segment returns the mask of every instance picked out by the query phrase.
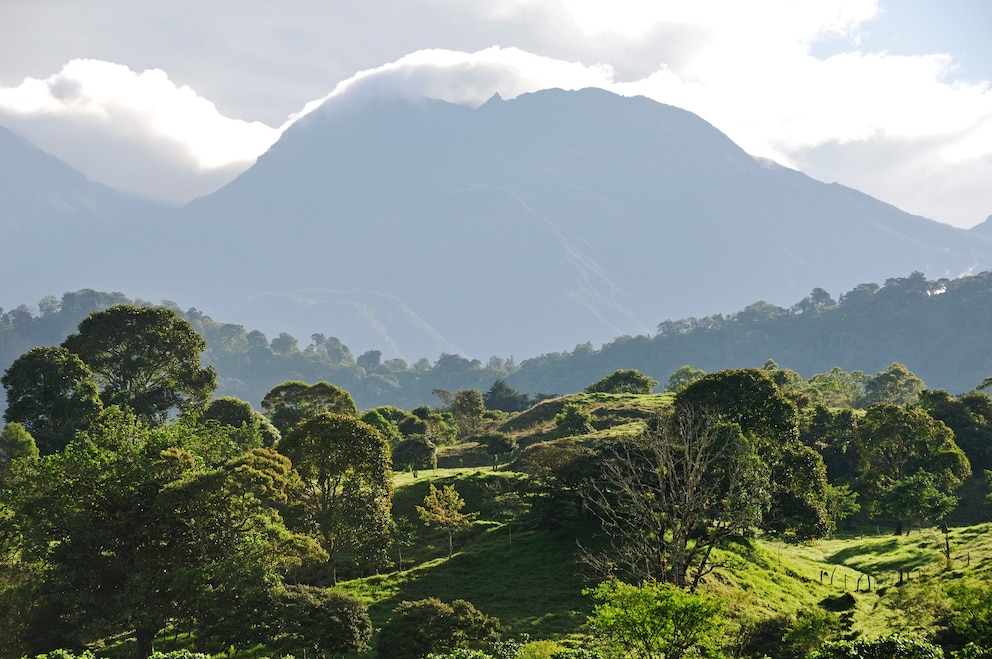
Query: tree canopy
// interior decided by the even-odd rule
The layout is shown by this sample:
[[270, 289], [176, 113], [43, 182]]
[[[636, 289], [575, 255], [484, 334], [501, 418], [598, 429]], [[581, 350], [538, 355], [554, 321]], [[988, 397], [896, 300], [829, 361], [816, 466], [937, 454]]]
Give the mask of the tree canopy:
[[304, 484], [303, 509], [297, 520], [299, 528], [317, 537], [328, 556], [328, 578], [331, 584], [336, 583], [338, 576], [338, 560], [342, 553], [349, 552], [361, 563], [375, 565], [385, 560], [386, 537], [389, 526], [392, 493], [390, 451], [385, 438], [375, 429], [354, 416], [322, 412], [291, 427], [278, 444], [278, 451], [289, 458]]
[[142, 307], [131, 305], [119, 305], [103, 311], [92, 313], [80, 323], [78, 331], [67, 338], [62, 345], [82, 360], [93, 373], [99, 387], [104, 405], [118, 405], [131, 409], [142, 419], [161, 423], [172, 413], [202, 408], [216, 387], [216, 369], [200, 365], [200, 356], [206, 347], [206, 342], [187, 321], [177, 315], [175, 311], [162, 307]]
[[76, 433], [94, 421], [103, 406], [94, 374], [80, 358], [62, 347], [37, 347], [17, 358], [0, 380], [6, 390], [8, 405], [4, 415], [5, 421], [21, 423], [34, 437], [40, 451], [47, 454], [61, 450], [74, 438]]

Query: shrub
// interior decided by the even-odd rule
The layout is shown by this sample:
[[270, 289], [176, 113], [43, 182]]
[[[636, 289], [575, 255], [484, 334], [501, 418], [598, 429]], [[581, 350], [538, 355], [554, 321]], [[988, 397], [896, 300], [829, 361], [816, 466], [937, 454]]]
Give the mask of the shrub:
[[302, 585], [288, 586], [279, 599], [278, 626], [282, 631], [281, 643], [295, 648], [302, 644], [312, 649], [339, 654], [352, 650], [361, 651], [367, 650], [372, 630], [367, 608], [362, 602], [348, 595], [334, 590]]
[[377, 647], [380, 656], [392, 659], [419, 659], [427, 654], [451, 652], [457, 649], [475, 649], [484, 644], [497, 640], [498, 619], [483, 614], [470, 603], [464, 600], [454, 600], [450, 605], [433, 597], [419, 600], [401, 602], [383, 626], [378, 638]]
[[810, 654], [810, 659], [943, 659], [944, 655], [941, 648], [926, 642], [897, 636], [889, 636], [870, 640], [860, 639], [852, 641], [839, 641], [826, 643], [817, 651]]

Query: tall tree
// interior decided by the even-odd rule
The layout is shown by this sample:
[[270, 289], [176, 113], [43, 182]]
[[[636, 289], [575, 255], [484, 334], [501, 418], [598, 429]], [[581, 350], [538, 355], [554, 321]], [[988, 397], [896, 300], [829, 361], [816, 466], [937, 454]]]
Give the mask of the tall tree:
[[62, 347], [37, 347], [24, 354], [13, 363], [0, 380], [6, 390], [8, 406], [4, 414], [5, 421], [21, 423], [34, 438], [41, 453], [48, 454], [61, 450], [72, 440], [76, 433], [94, 421], [103, 407], [94, 374], [79, 357]]
[[799, 438], [799, 415], [795, 404], [784, 395], [766, 371], [755, 369], [734, 369], [708, 374], [676, 395], [675, 405], [704, 414], [713, 414], [725, 422], [738, 424], [746, 438], [752, 442], [759, 457], [771, 470], [771, 481], [775, 484], [764, 520], [767, 529], [801, 539], [812, 539], [826, 534], [828, 529], [826, 510], [826, 472], [820, 455], [802, 444]]
[[667, 392], [678, 393], [691, 384], [701, 379], [706, 375], [706, 371], [687, 364], [675, 370], [670, 377], [664, 389]]
[[926, 488], [910, 487], [904, 480], [916, 477], [920, 471], [930, 475], [929, 481], [940, 494], [949, 495], [972, 473], [967, 457], [954, 441], [953, 432], [943, 423], [934, 419], [921, 408], [904, 408], [893, 405], [881, 404], [870, 407], [858, 424], [854, 446], [860, 473], [854, 484], [870, 514], [875, 517], [888, 514], [895, 518], [897, 535], [902, 533], [905, 505], [894, 505], [893, 490], [906, 494], [914, 492], [926, 492]]
[[477, 389], [464, 389], [457, 392], [452, 403], [452, 414], [458, 426], [458, 435], [463, 437], [477, 433], [481, 424], [486, 408], [482, 393]]
[[528, 395], [517, 391], [508, 385], [505, 380], [497, 379], [491, 386], [483, 396], [486, 408], [494, 410], [498, 410], [506, 412], [517, 412], [522, 411], [528, 408], [530, 404], [530, 400]]
[[261, 401], [262, 407], [272, 423], [283, 434], [298, 423], [324, 412], [358, 417], [358, 409], [348, 391], [326, 382], [319, 382], [312, 385], [302, 381], [295, 380], [281, 383], [268, 392]]
[[711, 415], [684, 407], [659, 423], [657, 429], [636, 440], [622, 440], [602, 462], [602, 475], [587, 485], [583, 495], [590, 509], [597, 515], [610, 539], [611, 549], [602, 555], [584, 551], [584, 559], [605, 578], [615, 573], [635, 581], [653, 579], [693, 591], [705, 575], [714, 569], [713, 550], [726, 538], [760, 522], [770, 500], [769, 468], [762, 462], [736, 423], [726, 423]]
[[294, 426], [282, 437], [277, 449], [289, 458], [304, 484], [303, 502], [305, 513], [301, 522], [307, 530], [317, 536], [328, 556], [328, 578], [333, 585], [338, 579], [338, 561], [343, 552], [350, 552], [372, 566], [385, 559], [392, 496], [390, 450], [385, 438], [374, 428], [354, 416], [323, 412]]
[[992, 469], [992, 397], [984, 393], [974, 391], [955, 398], [943, 390], [932, 391], [928, 390], [920, 394], [920, 407], [927, 411], [932, 417], [945, 423], [954, 433], [955, 443], [966, 453], [974, 473], [979, 473], [987, 469]]
[[280, 433], [268, 419], [254, 410], [249, 403], [234, 397], [226, 396], [213, 399], [208, 403], [199, 417], [199, 422], [204, 423], [214, 421], [234, 429], [242, 429], [247, 432], [254, 431], [261, 439], [262, 445], [269, 447], [275, 446], [280, 437]]
[[864, 398], [861, 404], [866, 407], [878, 403], [885, 403], [899, 406], [917, 403], [920, 395], [925, 389], [925, 383], [902, 364], [897, 362], [890, 365], [886, 370], [867, 380], [864, 387]]
[[202, 408], [216, 387], [216, 372], [213, 367], [202, 367], [200, 356], [207, 344], [188, 322], [168, 308], [119, 305], [106, 310], [92, 313], [80, 323], [77, 333], [70, 335], [61, 345], [77, 356], [89, 367], [101, 389], [101, 397], [105, 406], [118, 405], [131, 409], [145, 422], [162, 423], [173, 413]]

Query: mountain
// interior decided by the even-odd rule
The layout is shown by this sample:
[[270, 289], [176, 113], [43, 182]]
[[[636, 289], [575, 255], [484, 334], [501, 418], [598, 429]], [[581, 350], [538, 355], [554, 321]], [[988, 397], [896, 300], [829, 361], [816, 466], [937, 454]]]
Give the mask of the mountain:
[[202, 251], [190, 261], [204, 266], [184, 273], [190, 280], [219, 281], [211, 272], [230, 273], [222, 284], [214, 283], [209, 307], [258, 327], [302, 328], [337, 336], [358, 349], [377, 348], [409, 358], [458, 351], [483, 359], [491, 354], [531, 355], [626, 334], [651, 333], [661, 320], [736, 310], [758, 299], [789, 305], [819, 286], [836, 292], [917, 270], [932, 278], [957, 276], [992, 266], [992, 236], [962, 230], [906, 213], [850, 188], [818, 182], [796, 171], [753, 158], [697, 115], [643, 98], [623, 98], [601, 90], [547, 90], [504, 101], [497, 96], [477, 109], [435, 101], [333, 99], [286, 131], [281, 140], [235, 181], [184, 209], [182, 234], [199, 235]]
[[[155, 300], [167, 298], [271, 334], [287, 331], [305, 342], [315, 332], [339, 338], [358, 354], [371, 348], [410, 360], [457, 352], [484, 360], [492, 355], [525, 357], [629, 334], [652, 334], [660, 321], [734, 311], [758, 300], [789, 306], [819, 286], [835, 294], [918, 270], [931, 279], [960, 276], [992, 267], [992, 234], [955, 228], [912, 215], [844, 186], [821, 183], [793, 170], [753, 158], [697, 115], [643, 98], [625, 98], [600, 90], [546, 90], [505, 101], [497, 96], [477, 109], [431, 100], [333, 98], [292, 126], [256, 164], [222, 189], [155, 221], [121, 224], [113, 212], [94, 220], [75, 204], [72, 217], [82, 226], [112, 225], [98, 245], [48, 230], [39, 232], [66, 252], [39, 273], [51, 294], [86, 287]], [[67, 273], [89, 279], [53, 287]], [[62, 227], [67, 219], [45, 215], [46, 221]]]
[[142, 230], [155, 224], [167, 211], [162, 205], [125, 195], [87, 179], [84, 175], [5, 128], [0, 127], [0, 304], [21, 303], [89, 285], [96, 287], [124, 286], [127, 282], [118, 268], [120, 254], [133, 249], [142, 242]]

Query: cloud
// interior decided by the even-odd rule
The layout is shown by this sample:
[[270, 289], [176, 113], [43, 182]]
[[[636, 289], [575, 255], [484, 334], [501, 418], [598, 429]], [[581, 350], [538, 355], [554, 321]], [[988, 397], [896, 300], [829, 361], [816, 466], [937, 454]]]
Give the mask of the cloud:
[[187, 86], [177, 87], [162, 70], [154, 69], [137, 73], [122, 65], [95, 60], [76, 59], [65, 65], [60, 72], [45, 79], [27, 78], [18, 86], [0, 89], [0, 124], [25, 135], [30, 140], [84, 172], [92, 179], [126, 192], [177, 203], [212, 191], [247, 167], [278, 138], [279, 130], [258, 122], [246, 122], [222, 116], [213, 104]]
[[[546, 87], [601, 87], [625, 95], [642, 95], [696, 112], [750, 152], [865, 191], [908, 210], [962, 226], [974, 224], [992, 212], [992, 188], [988, 188], [992, 147], [992, 94], [988, 82], [959, 81], [954, 57], [939, 52], [903, 55], [861, 49], [859, 44], [886, 12], [882, 0], [823, 0], [813, 3], [778, 0], [684, 2], [673, 0], [494, 0], [484, 3], [444, 0], [357, 4], [346, 12], [332, 4], [291, 3], [277, 12], [260, 0], [248, 0], [236, 19], [215, 8], [189, 28], [195, 39], [163, 31], [161, 40], [137, 38], [153, 54], [136, 61], [168, 62], [189, 86], [175, 85], [163, 71], [76, 59], [51, 78], [30, 80], [0, 91], [0, 120], [96, 179], [126, 190], [181, 201], [213, 189], [249, 165], [289, 123], [325, 102], [341, 103], [374, 95], [427, 96], [475, 106], [497, 93], [507, 98]], [[233, 116], [262, 116], [273, 125], [290, 116], [278, 129], [225, 117], [201, 95], [205, 88]], [[121, 3], [120, 8], [143, 36], [140, 6]], [[105, 29], [91, 12], [79, 12], [87, 30]], [[180, 13], [193, 6], [191, 0], [177, 0]], [[243, 105], [268, 103], [265, 113]], [[80, 34], [74, 22], [66, 34]]]
[[589, 87], [609, 87], [613, 82], [613, 68], [603, 64], [586, 65], [539, 56], [519, 49], [494, 46], [472, 53], [435, 49], [417, 51], [389, 64], [361, 72], [338, 84], [328, 96], [309, 103], [301, 112], [292, 116], [290, 123], [328, 102], [354, 102], [373, 97], [412, 98], [426, 97], [476, 107], [482, 104], [497, 93], [509, 99], [524, 93], [554, 87], [573, 90]]

